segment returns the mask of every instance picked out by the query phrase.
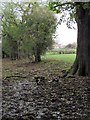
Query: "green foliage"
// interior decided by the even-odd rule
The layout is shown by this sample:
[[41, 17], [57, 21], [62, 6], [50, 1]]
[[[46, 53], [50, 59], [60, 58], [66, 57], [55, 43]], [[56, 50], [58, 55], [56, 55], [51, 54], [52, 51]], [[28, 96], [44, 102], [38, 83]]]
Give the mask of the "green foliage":
[[10, 56], [11, 51], [10, 53], [11, 50], [9, 44], [7, 40], [3, 40], [2, 44], [3, 42], [2, 46], [3, 44], [2, 51], [3, 51], [8, 55]]
[[[47, 51], [51, 47], [53, 43], [53, 39], [56, 28], [56, 26], [57, 22], [55, 17], [54, 16], [53, 12], [49, 11], [45, 6], [40, 6], [39, 4], [35, 3], [24, 3], [18, 4], [20, 3], [15, 3], [11, 2], [13, 3], [7, 3], [4, 5], [3, 16], [2, 23], [3, 31], [3, 50], [5, 50], [5, 52], [8, 48], [8, 54], [14, 54], [14, 53], [19, 55], [23, 54], [24, 56], [31, 55], [35, 55], [33, 56], [39, 55], [39, 56]], [[6, 49], [5, 47], [6, 45]], [[10, 52], [11, 50], [11, 53]]]
[[[57, 12], [55, 13], [60, 13], [61, 15], [60, 14], [60, 19], [59, 23], [61, 24], [62, 22], [66, 22], [68, 28], [74, 28], [73, 25], [73, 23], [77, 22], [77, 19], [78, 15], [77, 17], [76, 12], [77, 8], [79, 11], [80, 8], [87, 9], [89, 10], [90, 8], [90, 2], [72, 2], [71, 0], [71, 2], [67, 0], [62, 1], [58, 0], [48, 0], [48, 6], [47, 7], [51, 10]], [[90, 12], [89, 13], [90, 15]]]
[[61, 49], [59, 52], [59, 54], [76, 54], [76, 50], [74, 49]]
[[2, 14], [3, 15], [2, 22], [2, 27], [3, 27], [2, 31], [3, 35], [2, 44], [2, 48], [6, 54], [7, 53], [11, 58], [12, 59], [17, 59], [15, 58], [19, 56], [17, 55], [16, 55], [18, 51], [18, 46], [19, 36], [20, 38], [19, 34], [20, 36], [19, 31], [19, 25], [20, 21], [18, 17], [17, 16], [17, 11], [15, 11], [16, 5], [13, 3], [5, 3], [4, 8]]
[[51, 52], [52, 55], [61, 54], [76, 54], [76, 49], [74, 49], [68, 48], [70, 49], [66, 48], [61, 48], [59, 49], [53, 49], [49, 51], [49, 55]]
[[68, 28], [74, 28], [73, 25], [73, 23], [75, 23], [76, 16], [75, 11], [76, 13], [75, 4], [73, 2], [63, 1], [59, 2], [61, 1], [55, 0], [57, 1], [53, 0], [48, 0], [48, 6], [47, 6], [50, 10], [55, 11], [55, 12], [60, 14], [60, 17], [59, 24], [63, 23], [61, 22], [66, 22]]
[[33, 9], [33, 11], [29, 16], [29, 18], [26, 24], [28, 25], [26, 26], [30, 26], [30, 30], [29, 32], [31, 35], [30, 36], [33, 41], [32, 49], [33, 47], [35, 51], [32, 52], [36, 52], [38, 49], [38, 53], [42, 54], [43, 53], [51, 46], [53, 42], [52, 38], [54, 31], [55, 33], [56, 24], [56, 20], [53, 15], [53, 13], [48, 11], [47, 9], [43, 7], [44, 8], [40, 7], [35, 7], [37, 8]]

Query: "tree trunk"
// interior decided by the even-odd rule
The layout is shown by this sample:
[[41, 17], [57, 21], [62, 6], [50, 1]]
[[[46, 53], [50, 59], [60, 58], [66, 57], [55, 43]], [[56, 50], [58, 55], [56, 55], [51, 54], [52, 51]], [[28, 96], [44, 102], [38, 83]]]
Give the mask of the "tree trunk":
[[80, 76], [90, 76], [90, 8], [86, 8], [85, 10], [82, 6], [76, 9], [77, 21], [78, 34], [77, 39], [77, 50], [76, 59], [74, 63], [69, 72], [70, 74], [75, 75], [73, 74], [78, 74]]
[[35, 62], [41, 62], [41, 58], [40, 54], [37, 53], [35, 56]]
[[34, 58], [35, 62], [34, 60], [35, 64], [37, 62], [41, 62], [41, 56], [39, 48], [36, 46], [34, 47], [33, 48], [33, 53], [35, 60]]
[[11, 59], [14, 60], [18, 59], [18, 46], [17, 41], [13, 41], [11, 47], [12, 48], [11, 51], [12, 49]]

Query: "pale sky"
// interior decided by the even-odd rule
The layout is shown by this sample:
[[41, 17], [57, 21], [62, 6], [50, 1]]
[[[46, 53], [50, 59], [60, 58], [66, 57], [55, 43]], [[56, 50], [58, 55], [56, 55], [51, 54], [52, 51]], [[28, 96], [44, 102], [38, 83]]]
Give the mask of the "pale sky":
[[[66, 24], [64, 23], [60, 24], [62, 25], [58, 25], [58, 27], [56, 31], [57, 38], [56, 36], [55, 41], [59, 43], [64, 45], [78, 41], [77, 40], [77, 29], [71, 29], [67, 28]], [[77, 28], [76, 25], [77, 27], [76, 23], [75, 26], [74, 24], [75, 28]]]
[[[55, 41], [63, 45], [68, 45], [66, 44], [72, 43], [77, 41], [77, 24], [73, 24], [73, 27], [76, 29], [69, 29], [66, 24], [67, 23], [62, 23], [61, 25], [59, 24], [56, 31], [57, 38], [56, 36]], [[60, 14], [55, 14], [55, 15], [57, 19], [58, 22], [60, 19]]]

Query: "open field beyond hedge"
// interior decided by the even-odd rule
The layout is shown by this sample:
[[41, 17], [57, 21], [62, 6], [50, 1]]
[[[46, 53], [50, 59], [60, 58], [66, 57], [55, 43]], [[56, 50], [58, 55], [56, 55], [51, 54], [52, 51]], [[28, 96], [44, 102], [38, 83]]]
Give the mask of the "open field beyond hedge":
[[76, 54], [61, 54], [53, 52], [49, 52], [47, 53], [42, 57], [44, 61], [45, 60], [55, 60], [59, 61], [68, 62], [72, 64], [74, 62]]

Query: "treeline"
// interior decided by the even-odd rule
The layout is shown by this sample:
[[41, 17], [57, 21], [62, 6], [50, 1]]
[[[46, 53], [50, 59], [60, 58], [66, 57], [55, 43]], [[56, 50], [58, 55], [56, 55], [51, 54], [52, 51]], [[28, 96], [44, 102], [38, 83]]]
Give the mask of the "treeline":
[[12, 60], [21, 59], [27, 57], [34, 60], [36, 62], [40, 62], [41, 60], [41, 55], [45, 53], [46, 51], [52, 47], [54, 34], [56, 30], [57, 22], [57, 21], [53, 13], [54, 12], [49, 11], [46, 7], [35, 2], [36, 3], [17, 3], [11, 2], [9, 3], [4, 3], [2, 9], [2, 47], [2, 57], [4, 58], [8, 58]]

